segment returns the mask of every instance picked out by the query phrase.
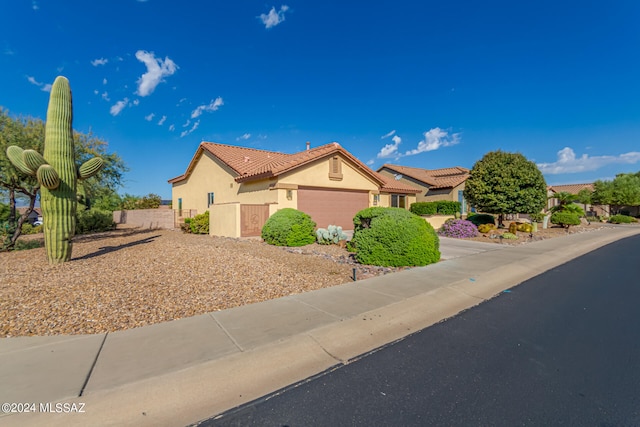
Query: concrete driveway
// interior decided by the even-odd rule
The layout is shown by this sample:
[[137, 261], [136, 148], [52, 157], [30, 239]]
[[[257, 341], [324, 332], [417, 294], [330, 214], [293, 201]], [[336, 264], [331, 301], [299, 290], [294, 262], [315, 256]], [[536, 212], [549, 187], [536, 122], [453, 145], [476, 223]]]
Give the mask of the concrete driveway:
[[490, 243], [471, 241], [440, 236], [440, 243], [441, 259], [444, 260], [458, 258], [476, 254], [482, 252], [499, 250], [504, 249], [505, 246], [497, 243]]

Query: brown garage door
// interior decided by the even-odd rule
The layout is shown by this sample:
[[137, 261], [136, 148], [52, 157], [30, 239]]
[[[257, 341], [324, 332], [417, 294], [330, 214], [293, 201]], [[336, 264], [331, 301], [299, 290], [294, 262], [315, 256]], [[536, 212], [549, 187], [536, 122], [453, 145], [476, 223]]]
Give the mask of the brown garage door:
[[319, 228], [325, 228], [329, 225], [337, 225], [341, 226], [346, 230], [353, 230], [353, 217], [359, 211], [369, 206], [369, 196], [368, 191], [329, 190], [331, 189], [303, 187], [298, 189], [297, 195], [298, 199], [298, 209], [310, 215]]

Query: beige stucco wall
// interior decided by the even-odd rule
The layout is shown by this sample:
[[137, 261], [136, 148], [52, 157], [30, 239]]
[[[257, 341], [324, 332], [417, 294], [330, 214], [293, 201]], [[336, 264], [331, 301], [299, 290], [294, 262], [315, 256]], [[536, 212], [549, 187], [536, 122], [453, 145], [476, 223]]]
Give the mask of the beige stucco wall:
[[209, 209], [210, 217], [209, 234], [212, 236], [239, 237], [241, 232], [240, 227], [240, 203], [230, 203], [226, 204], [214, 204]]
[[342, 159], [342, 180], [333, 180], [329, 178], [330, 161], [331, 156], [308, 165], [303, 166], [280, 176], [278, 180], [279, 184], [294, 184], [300, 186], [309, 186], [342, 189], [352, 189], [373, 191], [378, 190], [378, 185], [368, 177], [358, 171], [356, 167], [348, 160], [342, 156], [338, 156]]
[[437, 230], [449, 219], [453, 219], [456, 217], [452, 215], [437, 215], [435, 216], [421, 216], [430, 224], [431, 224], [434, 229]]

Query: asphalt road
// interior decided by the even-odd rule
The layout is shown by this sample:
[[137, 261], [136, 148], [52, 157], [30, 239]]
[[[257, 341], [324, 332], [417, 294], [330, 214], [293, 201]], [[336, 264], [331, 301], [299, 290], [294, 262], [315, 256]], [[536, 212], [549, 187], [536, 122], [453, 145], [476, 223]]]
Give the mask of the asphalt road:
[[327, 372], [199, 424], [203, 426], [387, 426], [549, 426], [553, 425], [590, 426], [640, 426], [640, 235], [612, 244], [542, 274], [472, 309], [360, 358], [331, 372]]

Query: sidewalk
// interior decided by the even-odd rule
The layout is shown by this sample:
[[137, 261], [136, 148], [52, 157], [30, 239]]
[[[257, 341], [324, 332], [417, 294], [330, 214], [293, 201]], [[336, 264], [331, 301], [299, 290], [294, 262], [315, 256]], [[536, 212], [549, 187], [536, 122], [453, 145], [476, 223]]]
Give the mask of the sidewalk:
[[[260, 303], [145, 327], [113, 333], [94, 335], [0, 338], [0, 402], [35, 403], [36, 413], [0, 415], [0, 425], [186, 425], [222, 412], [339, 365], [474, 306], [528, 279], [611, 242], [640, 233], [640, 226], [615, 227], [517, 246], [498, 245], [474, 246], [474, 242], [464, 242], [454, 250], [446, 242], [442, 244], [446, 260], [437, 264]], [[55, 402], [66, 402], [70, 410], [82, 407], [83, 413], [55, 413]]]

